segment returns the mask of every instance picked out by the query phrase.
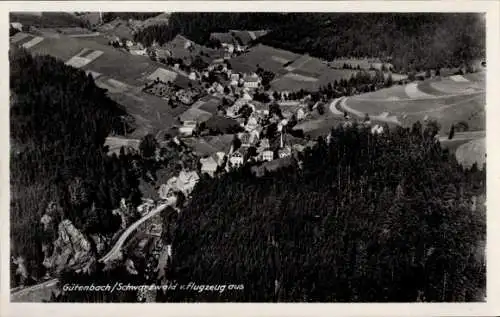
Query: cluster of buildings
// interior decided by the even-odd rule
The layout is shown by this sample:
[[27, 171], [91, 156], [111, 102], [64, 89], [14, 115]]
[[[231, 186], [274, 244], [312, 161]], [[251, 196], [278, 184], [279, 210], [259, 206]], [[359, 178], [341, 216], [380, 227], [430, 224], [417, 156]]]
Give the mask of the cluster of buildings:
[[109, 40], [109, 44], [113, 46], [123, 48], [133, 55], [147, 56], [148, 52], [146, 48], [140, 43], [133, 42], [132, 40], [123, 40], [116, 36], [114, 36]]

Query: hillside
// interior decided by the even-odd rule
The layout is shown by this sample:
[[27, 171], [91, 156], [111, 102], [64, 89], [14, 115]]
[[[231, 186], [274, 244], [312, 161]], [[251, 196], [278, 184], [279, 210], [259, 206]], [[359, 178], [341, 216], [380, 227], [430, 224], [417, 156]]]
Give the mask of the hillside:
[[[31, 56], [26, 50], [10, 48], [10, 88], [11, 94], [10, 117], [11, 144], [10, 169], [11, 197], [11, 238], [12, 256], [25, 258], [28, 274], [34, 279], [44, 276], [46, 269], [41, 265], [50, 249], [43, 248], [55, 240], [59, 222], [65, 218], [85, 234], [94, 233], [107, 235], [115, 232], [120, 223], [110, 211], [117, 207], [122, 196], [135, 205], [140, 199], [137, 177], [129, 167], [130, 160], [128, 156], [108, 157], [103, 148], [105, 138], [113, 131], [122, 132], [123, 124], [119, 118], [125, 113], [106, 96], [103, 90], [95, 86], [92, 77], [49, 56]], [[51, 223], [44, 229], [40, 220], [47, 213]], [[16, 286], [17, 281], [13, 279], [12, 286]]]
[[485, 238], [485, 209], [481, 202], [471, 203], [485, 192], [485, 171], [465, 170], [420, 127], [415, 125], [412, 130], [398, 129], [390, 133], [378, 136], [353, 128], [333, 130], [331, 146], [323, 142], [305, 155], [302, 169], [287, 168], [258, 179], [245, 170], [227, 174], [217, 179], [202, 179], [195, 189], [188, 207], [181, 214], [173, 245], [175, 256], [167, 279], [181, 283], [212, 284], [243, 284], [245, 289], [223, 292], [169, 292], [163, 296], [163, 301], [190, 301], [295, 302], [300, 301], [357, 302], [475, 301], [485, 286], [484, 251], [480, 244]]
[[397, 71], [422, 70], [431, 68], [459, 66], [485, 56], [485, 25], [481, 15], [465, 13], [440, 14], [416, 13], [288, 13], [173, 13], [170, 17], [169, 24], [160, 27], [144, 29], [136, 40], [150, 43], [154, 40], [160, 43], [165, 43], [179, 33], [199, 44], [208, 44], [210, 32], [223, 32], [236, 29], [267, 29], [271, 30], [265, 36], [258, 38], [256, 42], [301, 54], [308, 53], [312, 56], [332, 61], [341, 57], [375, 57], [389, 60]]
[[417, 121], [436, 120], [441, 125], [440, 134], [447, 135], [452, 125], [462, 124], [467, 131], [484, 131], [486, 127], [486, 100], [485, 71], [471, 74], [435, 78], [402, 86], [395, 86], [374, 92], [349, 97], [343, 102], [339, 104], [340, 108], [362, 118], [367, 113], [374, 119], [379, 117], [392, 118], [400, 124], [409, 127]]

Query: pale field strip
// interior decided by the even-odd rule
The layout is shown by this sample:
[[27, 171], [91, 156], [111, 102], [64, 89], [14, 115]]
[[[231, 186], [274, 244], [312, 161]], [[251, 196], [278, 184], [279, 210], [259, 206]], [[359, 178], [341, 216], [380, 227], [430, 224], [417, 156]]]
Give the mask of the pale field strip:
[[11, 43], [16, 43], [30, 36], [30, 35], [26, 33], [22, 33], [20, 32], [18, 33], [17, 33], [9, 39]]
[[318, 80], [318, 78], [311, 77], [298, 74], [294, 73], [288, 73], [283, 76], [284, 77], [289, 78], [295, 80], [305, 82], [317, 82]]
[[431, 82], [430, 84], [432, 88], [441, 92], [448, 94], [464, 94], [473, 93], [477, 91], [483, 90], [485, 90], [478, 87], [474, 88], [469, 86], [469, 87], [464, 88], [464, 87], [455, 86], [453, 82]]
[[65, 64], [76, 68], [81, 68], [92, 62], [103, 54], [103, 52], [98, 50], [92, 50], [92, 53], [88, 54], [86, 57], [82, 57], [82, 55], [87, 53], [91, 49], [83, 48], [79, 53], [68, 60]]
[[452, 75], [454, 76], [450, 76], [450, 79], [457, 82], [469, 82], [469, 80], [463, 76], [461, 75]]
[[38, 44], [44, 40], [44, 38], [42, 37], [34, 37], [34, 38], [27, 42], [21, 46], [27, 49], [28, 49]]
[[277, 62], [280, 63], [285, 64], [289, 62], [290, 62], [290, 61], [284, 58], [277, 56], [273, 56], [275, 55], [271, 56], [271, 58], [272, 60]]
[[158, 78], [163, 82], [172, 82], [176, 79], [178, 74], [175, 72], [162, 68], [158, 68], [152, 73], [147, 77], [147, 79], [152, 80], [156, 80], [156, 78]]
[[295, 66], [291, 66], [291, 65], [284, 68], [288, 71], [292, 71], [296, 69], [300, 69], [302, 67], [313, 58], [310, 57], [305, 58], [303, 61], [302, 60], [300, 64]]
[[88, 59], [77, 56], [75, 56], [73, 57], [65, 63], [67, 65], [76, 68], [80, 68], [88, 64], [89, 62], [89, 60]]

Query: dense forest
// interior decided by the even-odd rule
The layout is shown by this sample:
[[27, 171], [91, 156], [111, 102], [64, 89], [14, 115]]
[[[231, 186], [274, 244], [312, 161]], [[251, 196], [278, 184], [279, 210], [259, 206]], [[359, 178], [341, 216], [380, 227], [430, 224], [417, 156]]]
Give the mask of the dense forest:
[[[112, 131], [120, 133], [124, 126], [119, 117], [125, 113], [106, 96], [104, 90], [96, 87], [91, 76], [87, 76], [84, 71], [72, 68], [50, 56], [31, 56], [26, 50], [11, 48], [10, 55], [10, 132], [11, 151], [10, 156], [11, 208], [11, 239], [13, 255], [21, 255], [26, 258], [29, 273], [36, 277], [43, 274], [41, 243], [54, 241], [58, 223], [63, 218], [71, 220], [76, 227], [84, 232], [113, 233], [120, 224], [111, 213], [113, 208], [117, 208], [122, 197], [135, 204], [140, 201], [138, 174], [131, 167], [131, 155], [108, 156], [103, 146], [105, 139]], [[43, 232], [40, 220], [49, 202], [55, 202], [58, 206], [59, 213], [53, 216], [52, 233]]]
[[150, 18], [155, 17], [163, 13], [161, 12], [106, 12], [104, 13], [103, 14], [103, 22], [106, 23], [112, 21], [117, 18], [124, 20], [134, 19], [135, 20], [146, 20]]
[[367, 128], [337, 128], [332, 130], [330, 142], [319, 139], [318, 146], [304, 153], [302, 168], [287, 167], [257, 179], [246, 168], [223, 175], [215, 180], [202, 178], [195, 188], [188, 206], [181, 214], [173, 243], [174, 255], [168, 278], [182, 284], [192, 282], [205, 285], [244, 284], [244, 290], [217, 292], [168, 292], [159, 297], [163, 301], [281, 301], [285, 302], [304, 301], [363, 302], [468, 301], [483, 300], [485, 284], [485, 262], [482, 244], [485, 240], [486, 224], [484, 203], [486, 167], [465, 169], [433, 138], [436, 132], [417, 122], [412, 129], [399, 128], [389, 133], [374, 136]]
[[162, 44], [172, 39], [178, 32], [197, 43], [208, 45], [210, 33], [227, 31], [233, 29], [270, 29], [270, 33], [256, 40], [264, 44], [300, 53], [308, 52], [310, 55], [328, 60], [340, 57], [377, 57], [391, 62], [397, 71], [423, 70], [431, 68], [459, 66], [476, 58], [484, 58], [486, 41], [485, 20], [481, 14], [459, 13], [446, 14], [438, 13], [313, 13], [174, 13], [170, 16], [169, 25], [153, 26], [144, 29], [136, 35], [136, 40], [148, 45], [155, 40]]

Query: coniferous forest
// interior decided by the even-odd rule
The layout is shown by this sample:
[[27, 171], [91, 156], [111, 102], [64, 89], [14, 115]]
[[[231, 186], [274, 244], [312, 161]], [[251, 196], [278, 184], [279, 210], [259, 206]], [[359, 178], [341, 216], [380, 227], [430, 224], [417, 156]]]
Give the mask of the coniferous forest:
[[168, 25], [152, 26], [145, 28], [136, 34], [135, 40], [149, 45], [156, 41], [161, 44], [170, 41], [177, 34], [182, 34], [196, 43], [209, 45], [211, 32], [226, 32], [232, 30], [250, 30], [267, 29], [269, 33], [255, 41], [271, 46], [299, 53], [306, 53], [327, 60], [343, 57], [353, 58], [374, 57], [381, 58], [392, 63], [396, 71], [418, 71], [446, 67], [457, 67], [476, 59], [485, 57], [486, 37], [483, 16], [479, 14], [467, 13], [436, 14], [428, 13], [261, 13], [183, 13], [171, 13]]
[[368, 129], [340, 128], [333, 130], [330, 145], [321, 139], [316, 147], [304, 154], [302, 168], [289, 167], [256, 179], [248, 169], [226, 174], [215, 180], [203, 178], [195, 189], [188, 207], [182, 211], [173, 244], [174, 254], [168, 278], [182, 283], [211, 284], [244, 284], [244, 291], [208, 292], [166, 292], [161, 299], [165, 301], [203, 301], [294, 302], [299, 301], [356, 302], [475, 301], [483, 299], [485, 284], [485, 262], [482, 244], [485, 240], [486, 226], [484, 201], [486, 172], [474, 166], [466, 171], [435, 139], [431, 130], [415, 124], [412, 130], [400, 128], [385, 135], [372, 135]]
[[[133, 203], [140, 201], [138, 176], [129, 168], [131, 156], [107, 156], [103, 146], [105, 139], [112, 131], [119, 132], [124, 128], [119, 116], [125, 113], [112, 101], [106, 97], [104, 91], [95, 86], [92, 77], [49, 56], [31, 56], [26, 50], [10, 48], [10, 84], [11, 98], [10, 113], [11, 149], [10, 158], [11, 208], [11, 244], [13, 256], [22, 255], [27, 259], [27, 268], [31, 275], [38, 277], [44, 273], [42, 265], [43, 259], [42, 244], [54, 242], [57, 232], [57, 225], [61, 219], [67, 219], [84, 232], [108, 234], [115, 232], [121, 223], [111, 214], [112, 208], [117, 208], [122, 197]], [[48, 232], [43, 230], [40, 221], [49, 202], [55, 202], [60, 213], [53, 215], [52, 228]]]

